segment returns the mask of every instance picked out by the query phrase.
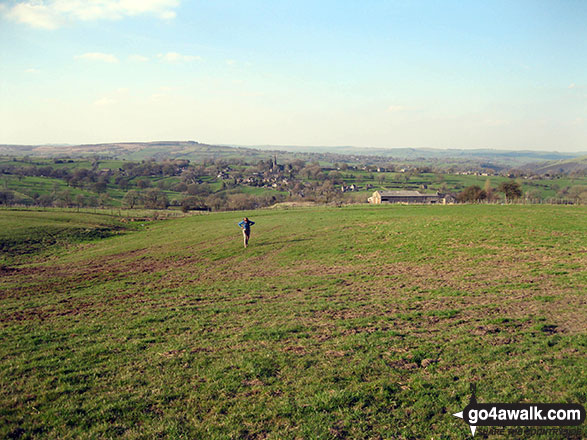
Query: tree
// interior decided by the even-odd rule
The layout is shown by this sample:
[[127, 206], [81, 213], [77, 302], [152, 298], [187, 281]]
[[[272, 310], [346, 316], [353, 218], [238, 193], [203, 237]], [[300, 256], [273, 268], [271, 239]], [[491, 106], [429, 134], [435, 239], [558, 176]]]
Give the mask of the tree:
[[534, 202], [542, 200], [542, 195], [540, 190], [536, 189], [530, 189], [532, 190], [527, 191], [525, 196], [528, 201]]
[[499, 186], [497, 190], [505, 194], [506, 201], [510, 201], [521, 197], [522, 195], [521, 185], [513, 180], [506, 182], [502, 182]]
[[182, 192], [186, 191], [188, 187], [185, 183], [181, 182], [180, 182], [173, 187], [172, 190], [176, 192]]
[[344, 183], [342, 176], [342, 174], [337, 171], [333, 171], [328, 174], [328, 178], [335, 184], [340, 184]]
[[72, 205], [73, 203], [73, 197], [71, 193], [71, 191], [66, 189], [58, 193], [57, 196], [56, 201], [59, 207], [68, 207]]
[[86, 203], [84, 194], [77, 194], [75, 197], [75, 203], [78, 208], [85, 206]]
[[411, 178], [413, 174], [413, 171], [410, 170], [400, 174], [399, 179], [403, 181], [404, 183], [408, 183]]
[[491, 186], [491, 182], [489, 178], [487, 179], [486, 180], [484, 186], [484, 190], [486, 194], [488, 202], [489, 201], [494, 201], [497, 197], [494, 193], [494, 191], [492, 187]]
[[102, 208], [103, 208], [107, 205], [108, 205], [111, 199], [110, 198], [106, 193], [103, 193], [99, 195], [98, 200], [98, 205]]
[[209, 195], [212, 191], [212, 190], [209, 184], [205, 183], [199, 184], [196, 183], [188, 185], [187, 186], [186, 190], [188, 194], [193, 195], [200, 195], [205, 196]]
[[190, 210], [209, 210], [204, 201], [201, 197], [191, 196], [182, 200], [181, 205], [183, 212], [187, 212]]
[[138, 180], [137, 180], [136, 184], [138, 188], [143, 189], [147, 188], [151, 186], [151, 182], [147, 179], [140, 179]]
[[140, 193], [138, 191], [134, 190], [129, 190], [125, 195], [122, 201], [123, 205], [128, 208], [132, 209], [136, 206], [142, 202], [142, 197]]
[[119, 176], [115, 178], [115, 184], [121, 188], [121, 189], [126, 190], [130, 187], [130, 183], [128, 178], [120, 176]]
[[557, 192], [557, 196], [561, 198], [566, 198], [569, 194], [570, 187], [568, 186], [566, 186], [562, 188]]
[[239, 193], [240, 194], [233, 194], [228, 196], [228, 208], [232, 210], [237, 210], [254, 209], [258, 207], [257, 201], [255, 197], [251, 195]]
[[39, 197], [37, 202], [40, 206], [47, 207], [48, 207], [52, 205], [54, 201], [54, 197], [52, 195], [48, 194], [44, 194]]
[[460, 202], [477, 202], [483, 200], [487, 198], [486, 192], [476, 185], [473, 185], [466, 188], [457, 195], [457, 200]]
[[217, 211], [226, 206], [226, 199], [218, 195], [214, 194], [212, 194], [206, 198], [206, 205], [215, 211]]
[[101, 179], [101, 180], [92, 184], [92, 189], [93, 191], [98, 193], [102, 193], [106, 192], [107, 188], [107, 183]]
[[569, 197], [576, 203], [586, 203], [587, 201], [587, 186], [583, 185], [575, 185], [570, 188], [568, 192]]
[[4, 204], [5, 205], [10, 205], [12, 201], [14, 198], [14, 193], [11, 191], [0, 191], [0, 205]]
[[158, 189], [149, 189], [144, 195], [144, 204], [146, 208], [155, 209], [165, 209], [168, 205], [168, 199], [165, 193]]

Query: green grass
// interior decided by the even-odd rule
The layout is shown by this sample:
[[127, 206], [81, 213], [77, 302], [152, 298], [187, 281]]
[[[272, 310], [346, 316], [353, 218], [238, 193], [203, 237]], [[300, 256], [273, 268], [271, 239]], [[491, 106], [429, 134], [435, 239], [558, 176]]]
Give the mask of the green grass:
[[3, 209], [0, 214], [0, 264], [14, 263], [15, 258], [18, 262], [28, 255], [35, 255], [48, 252], [75, 243], [95, 240], [111, 236], [127, 228], [117, 217], [110, 215], [84, 213], [75, 215], [70, 212], [57, 210], [47, 211], [22, 210], [20, 211]]
[[[23, 256], [0, 273], [0, 437], [49, 438], [204, 438], [208, 439], [469, 438], [468, 426], [450, 414], [462, 410], [469, 399], [469, 382], [477, 382], [479, 402], [586, 402], [585, 244], [587, 209], [579, 206], [456, 206], [360, 206], [209, 214], [154, 222], [98, 241], [52, 243], [42, 252]], [[56, 211], [54, 220], [25, 212], [0, 210], [2, 236], [26, 237], [24, 231], [52, 225], [103, 225], [104, 217]], [[250, 247], [244, 250], [236, 223], [246, 214], [255, 221]]]

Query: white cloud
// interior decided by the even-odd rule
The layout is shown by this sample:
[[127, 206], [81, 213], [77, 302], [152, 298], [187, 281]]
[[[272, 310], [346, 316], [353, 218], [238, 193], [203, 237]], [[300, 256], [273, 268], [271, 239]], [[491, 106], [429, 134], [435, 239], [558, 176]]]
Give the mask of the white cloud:
[[393, 113], [396, 112], [400, 112], [406, 109], [405, 108], [405, 107], [401, 105], [391, 105], [388, 107], [388, 111]]
[[149, 58], [141, 55], [135, 54], [129, 56], [129, 61], [136, 62], [145, 62], [149, 61]]
[[227, 65], [231, 66], [236, 64], [236, 60], [232, 59], [227, 59], [226, 62]]
[[29, 68], [24, 71], [24, 72], [30, 74], [36, 74], [40, 73], [40, 70], [39, 70], [35, 68]]
[[0, 7], [0, 13], [17, 22], [24, 23], [36, 28], [53, 30], [68, 22], [97, 20], [101, 19], [114, 20], [140, 15], [151, 15], [161, 19], [168, 20], [177, 17], [174, 9], [179, 6], [179, 0], [93, 0], [89, 1], [83, 0], [19, 0], [10, 7]]
[[100, 107], [112, 105], [117, 103], [117, 100], [109, 97], [104, 97], [95, 101], [94, 104], [95, 106], [99, 106]]
[[159, 58], [163, 61], [172, 63], [183, 62], [202, 61], [202, 58], [198, 56], [188, 55], [184, 55], [179, 53], [173, 52], [169, 52], [165, 54], [158, 54], [158, 58]]
[[129, 96], [129, 89], [125, 87], [120, 87], [93, 102], [94, 106], [102, 107], [109, 106], [123, 102], [127, 101]]
[[176, 13], [173, 11], [164, 11], [160, 16], [160, 18], [167, 20], [170, 20], [175, 18], [176, 17]]
[[576, 84], [575, 83], [571, 83], [568, 87], [570, 89], [572, 89], [576, 87]]
[[92, 52], [79, 55], [74, 58], [79, 59], [93, 61], [100, 61], [110, 63], [115, 63], [119, 61], [113, 54], [109, 54], [97, 52]]
[[5, 7], [3, 12], [8, 18], [20, 23], [24, 23], [36, 28], [51, 30], [56, 29], [62, 24], [62, 20], [57, 12], [43, 3], [35, 2], [20, 2], [9, 8]]

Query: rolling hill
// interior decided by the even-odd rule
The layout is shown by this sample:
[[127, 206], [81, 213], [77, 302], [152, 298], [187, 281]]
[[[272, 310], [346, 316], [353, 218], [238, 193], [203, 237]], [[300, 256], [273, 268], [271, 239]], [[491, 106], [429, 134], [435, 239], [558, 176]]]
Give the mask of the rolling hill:
[[587, 169], [587, 155], [579, 157], [563, 160], [558, 160], [543, 162], [545, 163], [527, 165], [523, 168], [538, 174], [559, 174], [580, 173], [584, 173]]
[[260, 146], [212, 145], [191, 141], [158, 141], [156, 142], [134, 142], [76, 145], [42, 145], [36, 146], [0, 145], [0, 155], [56, 157], [81, 157], [96, 156], [130, 160], [157, 159], [187, 159], [197, 161], [209, 159], [242, 159], [251, 162], [276, 156], [281, 161], [297, 158], [308, 161], [362, 163], [383, 163], [387, 162], [416, 163], [423, 165], [453, 165], [485, 167], [499, 169], [507, 169], [515, 167], [532, 166], [538, 167], [546, 161], [572, 161], [584, 153], [563, 153], [555, 152], [477, 149], [388, 148], [327, 147], [315, 146], [304, 147], [296, 146]]

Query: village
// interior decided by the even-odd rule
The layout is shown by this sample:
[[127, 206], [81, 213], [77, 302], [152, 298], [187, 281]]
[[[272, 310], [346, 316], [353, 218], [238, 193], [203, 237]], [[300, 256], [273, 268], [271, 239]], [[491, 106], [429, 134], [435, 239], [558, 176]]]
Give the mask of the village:
[[[277, 155], [250, 163], [241, 159], [208, 159], [200, 161], [174, 159], [130, 161], [96, 157], [90, 158], [62, 158], [0, 157], [0, 176], [3, 186], [0, 190], [0, 205], [25, 206], [92, 207], [140, 207], [161, 209], [177, 207], [186, 210], [226, 210], [258, 208], [283, 202], [298, 201], [317, 203], [359, 203], [450, 204], [458, 202], [498, 202], [518, 200], [533, 203], [585, 203], [586, 195], [583, 175], [547, 174], [538, 175], [514, 169], [497, 171], [486, 168], [454, 167], [448, 170], [427, 165], [348, 163], [343, 162], [325, 163], [295, 159], [278, 161]], [[499, 188], [506, 184], [517, 187], [506, 195], [505, 187]]]

